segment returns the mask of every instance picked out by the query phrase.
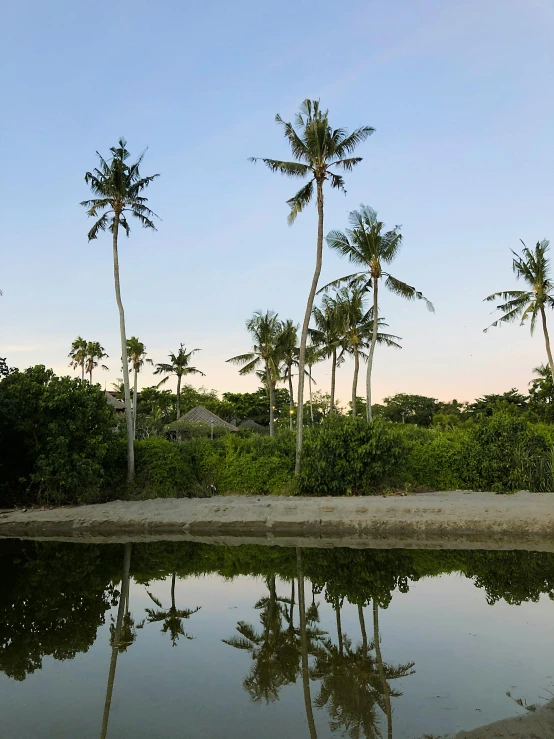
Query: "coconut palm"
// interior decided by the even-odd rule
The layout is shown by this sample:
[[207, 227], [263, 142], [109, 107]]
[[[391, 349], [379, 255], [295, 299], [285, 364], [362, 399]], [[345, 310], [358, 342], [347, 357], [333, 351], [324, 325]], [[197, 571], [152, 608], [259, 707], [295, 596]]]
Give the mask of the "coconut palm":
[[86, 352], [85, 369], [89, 376], [89, 381], [92, 385], [92, 374], [94, 369], [99, 366], [104, 370], [108, 372], [109, 368], [105, 365], [100, 363], [101, 360], [109, 357], [99, 342], [88, 342], [87, 345]]
[[170, 363], [157, 363], [154, 374], [164, 374], [167, 376], [159, 382], [157, 386], [158, 388], [168, 380], [170, 376], [177, 376], [177, 390], [176, 415], [177, 421], [180, 417], [180, 402], [182, 378], [192, 374], [205, 376], [203, 372], [194, 367], [190, 367], [190, 363], [192, 355], [201, 349], [194, 349], [187, 353], [183, 344], [181, 343], [178, 352], [169, 354]]
[[87, 352], [88, 342], [79, 335], [72, 343], [70, 352], [68, 355], [71, 361], [68, 365], [74, 369], [81, 368], [82, 380], [84, 380], [85, 372], [85, 365], [87, 357]]
[[130, 369], [134, 371], [133, 402], [133, 435], [136, 439], [136, 421], [137, 413], [138, 391], [138, 374], [145, 363], [152, 365], [153, 363], [151, 359], [146, 357], [146, 346], [134, 336], [127, 340], [128, 359], [130, 364]]
[[149, 597], [160, 610], [146, 609], [147, 616], [146, 621], [149, 623], [163, 622], [162, 633], [169, 633], [173, 647], [175, 647], [180, 636], [184, 636], [187, 640], [192, 640], [193, 637], [185, 633], [182, 621], [200, 610], [200, 606], [193, 609], [177, 609], [175, 599], [175, 594], [176, 574], [173, 572], [171, 583], [171, 603], [170, 607], [164, 610], [161, 602], [151, 593], [147, 591]]
[[359, 211], [352, 211], [349, 216], [350, 229], [343, 232], [335, 230], [330, 232], [326, 238], [329, 246], [348, 258], [350, 262], [361, 267], [360, 271], [334, 281], [322, 289], [326, 290], [330, 285], [335, 287], [344, 283], [357, 286], [373, 292], [373, 315], [377, 321], [373, 324], [373, 331], [369, 348], [366, 379], [367, 417], [368, 422], [372, 421], [371, 400], [371, 377], [375, 347], [377, 342], [379, 321], [378, 300], [379, 282], [383, 277], [385, 287], [395, 294], [409, 300], [423, 300], [430, 311], [434, 312], [434, 306], [420, 291], [386, 272], [383, 267], [391, 263], [398, 253], [402, 242], [400, 227], [396, 226], [388, 232], [384, 232], [384, 224], [377, 219], [377, 214], [371, 207], [361, 204]]
[[344, 353], [341, 349], [341, 342], [344, 335], [343, 316], [337, 308], [336, 302], [326, 294], [322, 301], [322, 307], [314, 307], [313, 312], [315, 327], [308, 330], [311, 340], [321, 353], [322, 357], [332, 359], [331, 374], [330, 412], [334, 412], [335, 404], [336, 370], [344, 360]]
[[284, 366], [284, 373], [283, 377], [284, 381], [288, 381], [289, 391], [289, 423], [291, 431], [294, 427], [294, 403], [293, 384], [292, 380], [293, 374], [293, 366], [298, 366], [298, 327], [291, 319], [287, 319], [281, 326], [280, 334], [278, 339], [280, 347], [281, 360]]
[[323, 356], [319, 349], [311, 343], [306, 346], [305, 365], [308, 368], [306, 372], [308, 378], [309, 388], [309, 396], [310, 416], [312, 427], [314, 424], [313, 400], [312, 385], [317, 384], [313, 378], [312, 374], [313, 366], [322, 360]]
[[334, 296], [335, 308], [340, 315], [343, 328], [342, 349], [354, 358], [354, 370], [352, 386], [352, 415], [357, 416], [357, 391], [360, 361], [368, 356], [365, 350], [372, 341], [375, 334], [377, 343], [396, 348], [401, 348], [397, 341], [401, 338], [378, 330], [388, 326], [381, 317], [375, 324], [373, 317], [374, 307], [366, 308], [364, 287], [341, 287]]
[[554, 284], [550, 275], [550, 261], [547, 253], [549, 249], [549, 240], [543, 240], [535, 244], [535, 249], [529, 249], [522, 240], [523, 248], [521, 256], [512, 250], [514, 256], [512, 267], [517, 279], [522, 279], [528, 289], [496, 292], [486, 298], [486, 302], [500, 300], [505, 301], [496, 307], [504, 314], [490, 325], [485, 331], [489, 328], [520, 319], [521, 326], [529, 319], [531, 333], [533, 335], [538, 315], [540, 315], [549, 367], [554, 377], [554, 364], [551, 349], [546, 317], [546, 307], [554, 307]]
[[85, 181], [90, 187], [95, 197], [80, 204], [87, 209], [87, 216], [97, 219], [87, 235], [89, 241], [97, 238], [100, 232], [110, 229], [112, 236], [115, 291], [119, 314], [123, 375], [125, 390], [125, 407], [127, 431], [127, 483], [132, 482], [135, 476], [133, 423], [131, 405], [124, 309], [121, 296], [119, 272], [118, 239], [120, 226], [129, 237], [130, 229], [128, 216], [134, 216], [144, 228], [156, 230], [152, 219], [157, 216], [146, 206], [147, 200], [142, 194], [146, 188], [158, 175], [141, 177], [139, 169], [143, 158], [143, 153], [134, 164], [128, 164], [129, 155], [125, 139], [120, 138], [117, 147], [110, 147], [111, 158], [108, 162], [97, 152], [99, 167], [85, 174]]
[[239, 374], [244, 375], [263, 370], [266, 385], [268, 389], [269, 403], [270, 436], [274, 436], [275, 389], [279, 376], [279, 366], [281, 359], [281, 349], [280, 345], [282, 325], [278, 318], [277, 314], [272, 311], [256, 311], [246, 323], [246, 327], [253, 339], [253, 351], [230, 358], [227, 362], [242, 365]]
[[322, 265], [324, 216], [324, 182], [329, 182], [332, 187], [344, 192], [344, 177], [331, 170], [349, 172], [361, 161], [361, 157], [351, 157], [355, 149], [373, 133], [374, 129], [368, 126], [360, 127], [349, 134], [342, 128], [332, 129], [329, 123], [328, 112], [320, 107], [319, 101], [304, 100], [293, 124], [285, 121], [278, 114], [275, 120], [283, 128], [295, 162], [264, 158], [260, 158], [272, 171], [292, 177], [309, 179], [288, 202], [290, 209], [288, 220], [291, 225], [312, 199], [315, 189], [318, 215], [318, 227], [315, 268], [302, 327], [299, 351], [299, 377], [297, 401], [298, 407], [297, 424], [296, 459], [295, 473], [300, 474], [303, 426], [304, 378], [305, 352], [309, 324]]

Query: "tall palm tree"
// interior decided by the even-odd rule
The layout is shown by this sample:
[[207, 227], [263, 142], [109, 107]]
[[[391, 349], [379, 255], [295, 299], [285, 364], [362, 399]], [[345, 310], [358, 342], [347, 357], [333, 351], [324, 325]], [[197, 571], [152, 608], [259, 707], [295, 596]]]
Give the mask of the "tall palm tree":
[[150, 598], [160, 610], [146, 609], [147, 616], [146, 621], [149, 623], [163, 622], [162, 633], [169, 633], [173, 647], [175, 647], [180, 635], [190, 640], [194, 638], [185, 633], [182, 623], [183, 619], [188, 619], [192, 615], [200, 610], [200, 606], [193, 609], [177, 609], [175, 599], [175, 594], [176, 574], [173, 572], [171, 583], [171, 605], [165, 611], [160, 601], [148, 591], [147, 592]]
[[195, 367], [191, 367], [190, 363], [192, 355], [201, 349], [194, 349], [187, 353], [183, 344], [181, 343], [178, 352], [169, 354], [170, 363], [158, 363], [153, 374], [164, 374], [167, 376], [158, 383], [158, 388], [167, 381], [170, 376], [177, 376], [177, 391], [176, 414], [177, 421], [180, 417], [180, 402], [182, 378], [191, 374], [206, 376], [202, 372]]
[[371, 377], [375, 347], [377, 342], [379, 313], [378, 308], [378, 292], [380, 278], [385, 278], [385, 287], [395, 294], [409, 300], [423, 300], [430, 311], [435, 312], [432, 303], [419, 291], [385, 271], [383, 267], [391, 263], [399, 252], [402, 241], [399, 225], [384, 233], [384, 224], [377, 219], [377, 213], [370, 207], [362, 204], [359, 211], [352, 211], [349, 216], [350, 227], [344, 233], [336, 230], [328, 233], [327, 242], [329, 246], [348, 258], [350, 262], [360, 267], [360, 271], [334, 281], [329, 285], [336, 286], [343, 283], [358, 285], [373, 292], [373, 315], [375, 319], [368, 356], [366, 380], [367, 414], [368, 423], [372, 421], [371, 398]]
[[540, 314], [548, 361], [550, 369], [554, 378], [554, 364], [551, 349], [546, 317], [546, 307], [554, 307], [554, 283], [550, 276], [550, 261], [547, 253], [549, 249], [549, 240], [543, 240], [535, 244], [535, 249], [530, 249], [521, 241], [524, 248], [521, 256], [512, 250], [514, 256], [512, 267], [517, 279], [522, 279], [527, 286], [528, 290], [516, 290], [496, 292], [486, 298], [485, 301], [495, 301], [499, 299], [505, 301], [496, 307], [500, 311], [504, 314], [490, 325], [485, 332], [490, 328], [519, 319], [522, 326], [529, 318], [531, 335], [534, 333], [537, 318]]
[[269, 402], [270, 436], [274, 436], [275, 387], [279, 377], [279, 365], [281, 357], [281, 349], [280, 345], [282, 325], [274, 311], [256, 311], [246, 323], [246, 327], [253, 339], [253, 351], [230, 358], [227, 362], [242, 365], [239, 374], [244, 375], [252, 373], [262, 369], [265, 375], [268, 390]]
[[293, 378], [293, 367], [298, 365], [298, 326], [290, 319], [288, 319], [281, 324], [279, 340], [281, 357], [282, 362], [284, 366], [284, 380], [288, 381], [289, 391], [289, 426], [292, 431], [294, 427], [294, 398], [292, 376]]
[[342, 128], [332, 129], [329, 123], [328, 112], [320, 107], [319, 101], [304, 100], [293, 124], [285, 121], [278, 114], [275, 119], [283, 128], [295, 162], [261, 158], [271, 171], [298, 178], [309, 177], [308, 181], [288, 202], [290, 209], [288, 220], [291, 225], [312, 199], [315, 188], [318, 214], [318, 227], [315, 268], [302, 327], [299, 351], [299, 377], [297, 401], [298, 407], [295, 473], [300, 473], [303, 431], [304, 378], [305, 352], [309, 324], [322, 265], [324, 217], [324, 184], [327, 180], [332, 187], [344, 192], [344, 177], [331, 170], [349, 172], [361, 161], [361, 157], [351, 157], [355, 149], [373, 133], [374, 129], [369, 126], [360, 127], [349, 134]]
[[112, 650], [106, 693], [101, 733], [101, 739], [105, 739], [107, 733], [116, 669], [122, 634], [124, 623], [124, 617], [129, 598], [130, 574], [130, 568], [132, 548], [132, 543], [126, 543], [124, 547], [123, 570], [117, 617], [115, 629], [111, 640]]
[[89, 376], [89, 381], [92, 385], [92, 374], [94, 369], [99, 366], [106, 371], [110, 370], [105, 364], [99, 364], [101, 360], [109, 357], [99, 342], [87, 342], [85, 369]]
[[129, 155], [125, 139], [120, 138], [117, 147], [110, 147], [111, 158], [108, 162], [97, 152], [99, 167], [85, 174], [85, 181], [90, 187], [95, 197], [80, 204], [87, 209], [87, 216], [97, 219], [87, 235], [89, 241], [97, 238], [99, 233], [108, 229], [112, 232], [112, 244], [116, 300], [119, 312], [120, 332], [124, 384], [125, 388], [125, 407], [127, 431], [127, 482], [131, 483], [135, 477], [133, 424], [132, 418], [124, 309], [121, 296], [119, 271], [118, 238], [120, 226], [129, 237], [130, 229], [128, 216], [135, 216], [144, 228], [155, 230], [153, 219], [156, 215], [146, 206], [147, 198], [142, 195], [147, 186], [159, 175], [141, 177], [139, 169], [144, 155], [143, 153], [134, 164], [128, 164]]
[[85, 365], [87, 357], [87, 352], [88, 342], [79, 335], [72, 343], [70, 352], [68, 355], [71, 361], [68, 365], [74, 369], [81, 368], [82, 380], [84, 380], [85, 372]]
[[330, 412], [334, 412], [335, 404], [336, 370], [342, 362], [345, 355], [341, 351], [341, 341], [344, 335], [343, 316], [338, 309], [335, 301], [327, 295], [323, 297], [321, 308], [313, 307], [314, 328], [309, 329], [309, 333], [312, 343], [317, 346], [323, 357], [331, 358], [332, 362], [331, 371]]
[[146, 357], [146, 346], [134, 336], [127, 340], [128, 359], [130, 364], [130, 369], [134, 370], [133, 403], [133, 437], [136, 438], [137, 399], [138, 397], [138, 374], [145, 363], [152, 365], [153, 363], [151, 359]]
[[377, 330], [388, 326], [382, 318], [374, 323], [373, 316], [374, 307], [366, 309], [365, 300], [365, 291], [363, 287], [350, 286], [340, 288], [335, 295], [336, 309], [342, 316], [343, 332], [342, 347], [345, 352], [354, 358], [354, 370], [352, 386], [352, 416], [357, 416], [357, 391], [360, 360], [367, 357], [365, 350], [375, 334], [377, 343], [396, 348], [401, 348], [397, 341], [400, 337]]

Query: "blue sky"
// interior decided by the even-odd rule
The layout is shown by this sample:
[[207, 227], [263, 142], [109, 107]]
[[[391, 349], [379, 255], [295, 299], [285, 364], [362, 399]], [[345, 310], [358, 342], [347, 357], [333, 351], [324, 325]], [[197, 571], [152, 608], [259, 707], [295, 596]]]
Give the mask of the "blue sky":
[[[526, 387], [533, 367], [546, 359], [542, 337], [516, 325], [482, 334], [491, 319], [486, 294], [515, 286], [509, 249], [553, 236], [554, 7], [549, 0], [473, 0], [457, 3], [435, 0], [357, 1], [342, 6], [325, 1], [150, 2], [42, 3], [25, 0], [4, 7], [0, 38], [3, 114], [0, 120], [1, 175], [0, 354], [21, 368], [40, 362], [66, 373], [69, 344], [78, 334], [105, 345], [111, 372], [96, 375], [107, 387], [121, 374], [109, 235], [87, 244], [88, 219], [78, 203], [89, 195], [82, 177], [122, 134], [134, 155], [148, 147], [142, 173], [163, 175], [149, 189], [150, 205], [162, 218], [155, 234], [136, 227], [119, 249], [128, 334], [142, 338], [153, 360], [160, 361], [181, 342], [201, 349], [196, 364], [208, 375], [194, 384], [238, 392], [256, 388], [254, 378], [242, 378], [224, 359], [250, 348], [244, 322], [255, 309], [270, 309], [300, 322], [312, 273], [315, 250], [315, 207], [288, 227], [286, 202], [298, 184], [247, 162], [249, 156], [286, 157], [287, 147], [273, 116], [278, 112], [289, 121], [304, 98], [320, 98], [334, 127], [375, 126], [376, 132], [359, 150], [365, 161], [347, 178], [347, 195], [327, 192], [325, 230], [346, 227], [348, 212], [363, 202], [373, 206], [386, 224], [403, 226], [404, 246], [392, 273], [421, 289], [435, 304], [436, 313], [387, 295], [380, 305], [392, 332], [403, 337], [403, 351], [377, 351], [373, 397], [405, 392], [468, 400], [485, 393]], [[323, 282], [347, 273], [350, 266], [325, 249]], [[339, 398], [348, 401], [352, 367], [347, 363], [338, 373]], [[328, 389], [330, 368], [323, 364], [314, 371], [319, 388]]]

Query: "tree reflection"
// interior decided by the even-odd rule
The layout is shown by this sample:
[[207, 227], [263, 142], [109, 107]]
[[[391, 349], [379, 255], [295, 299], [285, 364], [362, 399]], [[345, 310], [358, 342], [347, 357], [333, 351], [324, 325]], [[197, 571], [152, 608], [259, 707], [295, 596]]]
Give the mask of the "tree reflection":
[[188, 618], [192, 615], [200, 610], [200, 606], [193, 609], [177, 609], [175, 599], [175, 594], [176, 574], [173, 572], [171, 583], [171, 604], [168, 609], [164, 610], [161, 602], [151, 593], [147, 591], [150, 598], [160, 610], [146, 609], [147, 616], [146, 621], [149, 623], [155, 623], [159, 622], [163, 623], [162, 629], [162, 633], [169, 633], [173, 647], [175, 647], [180, 636], [184, 636], [187, 639], [191, 640], [195, 637], [190, 636], [184, 631], [183, 620]]

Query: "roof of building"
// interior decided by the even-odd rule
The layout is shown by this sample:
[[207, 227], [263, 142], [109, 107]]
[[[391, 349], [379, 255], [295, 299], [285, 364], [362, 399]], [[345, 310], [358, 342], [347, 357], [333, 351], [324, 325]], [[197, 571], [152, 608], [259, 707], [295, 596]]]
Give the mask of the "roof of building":
[[184, 422], [188, 421], [191, 422], [203, 423], [220, 427], [222, 427], [230, 431], [238, 431], [237, 426], [231, 424], [220, 418], [215, 414], [202, 406], [197, 406], [182, 416], [180, 420]]
[[259, 433], [269, 433], [269, 428], [258, 423], [251, 419], [248, 419], [240, 423], [240, 428], [250, 430]]
[[125, 403], [109, 391], [105, 391], [106, 398], [108, 403], [117, 411], [125, 411]]

